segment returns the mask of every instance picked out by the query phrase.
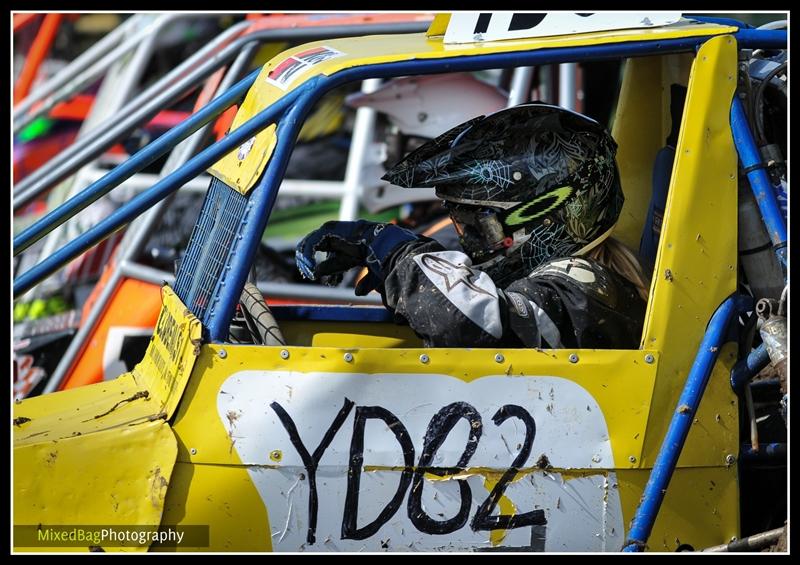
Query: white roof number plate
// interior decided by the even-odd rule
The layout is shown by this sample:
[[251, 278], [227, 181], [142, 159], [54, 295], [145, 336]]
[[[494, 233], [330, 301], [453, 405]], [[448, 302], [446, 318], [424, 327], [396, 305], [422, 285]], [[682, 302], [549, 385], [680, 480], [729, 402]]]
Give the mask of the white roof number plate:
[[606, 12], [584, 13], [558, 12], [502, 12], [496, 13], [460, 12], [452, 14], [444, 38], [445, 44], [528, 38], [624, 29], [658, 27], [674, 23], [680, 20], [681, 16], [680, 12]]

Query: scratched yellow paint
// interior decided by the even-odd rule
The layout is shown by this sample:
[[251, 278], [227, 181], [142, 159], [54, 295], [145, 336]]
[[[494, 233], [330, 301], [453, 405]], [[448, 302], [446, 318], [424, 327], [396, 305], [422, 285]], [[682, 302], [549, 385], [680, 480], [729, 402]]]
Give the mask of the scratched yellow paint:
[[[167, 421], [180, 399], [194, 363], [196, 343], [200, 336], [200, 322], [192, 316], [170, 288], [165, 286], [162, 293], [164, 302], [157, 327], [167, 329], [171, 337], [162, 336], [157, 329], [143, 361], [132, 371], [112, 380], [22, 400], [14, 408], [14, 523], [18, 525], [43, 523], [57, 525], [105, 524], [114, 525], [135, 524], [149, 526], [156, 530], [161, 522], [164, 501], [178, 450], [176, 439]], [[177, 360], [173, 366], [156, 366], [154, 353]], [[107, 551], [145, 550], [147, 546], [125, 547], [108, 546]], [[55, 550], [63, 548], [37, 548]]]
[[165, 503], [163, 524], [209, 524], [209, 547], [180, 546], [172, 548], [159, 548], [159, 551], [228, 551], [259, 552], [272, 551], [271, 529], [266, 509], [245, 466], [192, 465], [177, 462]]
[[[678, 140], [664, 219], [644, 327], [642, 347], [661, 351], [661, 362], [650, 411], [655, 416], [670, 413], [675, 406], [709, 320], [716, 308], [737, 289], [737, 157], [730, 127], [730, 106], [736, 85], [737, 67], [737, 44], [732, 36], [711, 38], [698, 51], [691, 72], [684, 115]], [[670, 420], [665, 417], [652, 417], [648, 423], [645, 459], [651, 463], [654, 459]], [[736, 414], [736, 396], [729, 388], [722, 387], [714, 403]], [[704, 452], [706, 441], [696, 446], [691, 436], [684, 453], [685, 457], [708, 460], [710, 455]], [[720, 360], [727, 368], [734, 360], [729, 350]], [[723, 371], [716, 371], [711, 378], [728, 382]], [[717, 445], [733, 448], [727, 440]], [[714, 456], [718, 465], [719, 450], [715, 449]], [[702, 404], [711, 404], [707, 397]]]
[[14, 405], [14, 418], [24, 419], [24, 423], [14, 426], [14, 447], [56, 440], [119, 428], [133, 422], [143, 422], [159, 412], [146, 389], [136, 382], [132, 374], [128, 373], [113, 380], [25, 399]]
[[[14, 475], [13, 513], [14, 525], [73, 525], [92, 524], [149, 526], [155, 532], [161, 522], [164, 500], [177, 453], [176, 439], [168, 424], [153, 409], [155, 403], [142, 396], [134, 398], [139, 390], [129, 374], [116, 380], [24, 400], [15, 406], [14, 419], [31, 419], [14, 427], [13, 471]], [[88, 551], [87, 547], [15, 547], [19, 551]], [[113, 547], [100, 544], [107, 551], [143, 551], [147, 546]]]
[[[498, 500], [498, 507], [501, 515], [515, 515], [517, 510], [513, 503], [504, 493]], [[503, 542], [507, 535], [507, 529], [498, 529], [490, 531], [490, 541], [493, 547], [499, 546]], [[494, 473], [484, 477], [484, 486], [489, 494], [502, 477], [502, 473]], [[520, 478], [520, 474], [517, 474], [511, 482], [514, 482]]]
[[[686, 37], [709, 36], [735, 32], [737, 28], [713, 24], [684, 23], [658, 28], [619, 30], [537, 38], [451, 45], [444, 44], [441, 36], [429, 36], [425, 33], [341, 38], [308, 43], [285, 51], [271, 60], [265, 65], [239, 108], [231, 127], [231, 132], [282, 97], [315, 76], [322, 74], [329, 76], [347, 68], [416, 59], [431, 59], [449, 57], [465, 57], [497, 53], [608, 44], [631, 41], [654, 41]], [[265, 167], [275, 145], [275, 135], [263, 131], [255, 137], [255, 142], [247, 155], [240, 159], [238, 149], [230, 152], [211, 167], [208, 172], [245, 195], [252, 188]], [[285, 91], [267, 82], [266, 77], [278, 65], [294, 54], [319, 46], [327, 46], [345, 54], [312, 66], [301, 72]]]
[[[736, 465], [708, 467], [686, 467], [679, 465], [671, 479], [663, 502], [648, 542], [648, 551], [673, 552], [682, 544], [688, 544], [697, 550], [729, 542], [731, 538], [740, 536], [738, 471]], [[617, 475], [619, 494], [623, 510], [624, 524], [628, 526], [648, 480], [648, 473], [639, 471], [618, 470]]]
[[[364, 373], [369, 374], [385, 373], [389, 367], [392, 373], [447, 374], [468, 382], [486, 375], [508, 374], [518, 379], [529, 375], [551, 375], [569, 379], [586, 389], [597, 401], [607, 422], [616, 472], [627, 469], [637, 473], [638, 480], [645, 482], [650, 470], [642, 467], [641, 447], [644, 441], [654, 382], [663, 361], [657, 351], [610, 351], [576, 350], [580, 363], [568, 363], [567, 358], [573, 351], [500, 350], [506, 362], [499, 366], [494, 360], [495, 350], [371, 348], [295, 347], [277, 348], [227, 344], [203, 346], [186, 392], [191, 401], [180, 405], [174, 426], [180, 445], [178, 459], [186, 463], [237, 468], [241, 463], [220, 418], [208, 418], [208, 414], [216, 414], [219, 387], [231, 374], [243, 370]], [[693, 430], [697, 448], [688, 460], [682, 460], [682, 468], [696, 468], [701, 475], [706, 468], [710, 477], [717, 475], [720, 467], [725, 465], [717, 455], [723, 450], [736, 450], [736, 436], [722, 425], [706, 426], [700, 432]], [[703, 496], [723, 511], [723, 523], [716, 530], [707, 532], [701, 539], [719, 539], [720, 528], [726, 532], [738, 528], [738, 510], [733, 507], [738, 501], [727, 492], [722, 498], [716, 499], [721, 490]], [[707, 399], [715, 411], [720, 409], [719, 401], [727, 403], [725, 388], [714, 384]], [[639, 498], [623, 498], [623, 515], [626, 525], [632, 517]], [[569, 480], [598, 472], [580, 469], [553, 469]], [[498, 469], [468, 468], [463, 476], [477, 473], [488, 477]], [[725, 374], [728, 345], [723, 351], [715, 375]], [[666, 531], [684, 531], [686, 524], [665, 520]], [[683, 504], [691, 502], [691, 491], [672, 495]], [[429, 362], [423, 365], [418, 360], [422, 351], [428, 354]], [[653, 354], [656, 360], [651, 364], [644, 362], [644, 355]], [[342, 358], [345, 350], [354, 356], [350, 364]], [[345, 340], [357, 340], [352, 330], [344, 335]], [[533, 468], [520, 470], [520, 476], [537, 470]], [[285, 361], [280, 354], [282, 348], [290, 353]], [[734, 418], [726, 421], [727, 428], [733, 428]], [[196, 454], [189, 453], [188, 446], [197, 447]], [[223, 360], [218, 353], [223, 348], [227, 351]], [[500, 534], [495, 533], [494, 541], [500, 540]], [[334, 333], [326, 331], [330, 340]], [[669, 412], [660, 416], [670, 418]]]

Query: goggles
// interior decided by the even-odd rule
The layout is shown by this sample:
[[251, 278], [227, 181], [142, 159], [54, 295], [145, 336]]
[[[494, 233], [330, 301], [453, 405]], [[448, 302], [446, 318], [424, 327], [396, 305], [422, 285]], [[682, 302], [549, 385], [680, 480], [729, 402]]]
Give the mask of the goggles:
[[461, 245], [477, 264], [496, 255], [498, 251], [507, 249], [513, 245], [513, 238], [506, 235], [502, 224], [498, 216], [501, 211], [488, 207], [465, 206], [446, 201], [444, 205], [448, 212], [460, 239]]

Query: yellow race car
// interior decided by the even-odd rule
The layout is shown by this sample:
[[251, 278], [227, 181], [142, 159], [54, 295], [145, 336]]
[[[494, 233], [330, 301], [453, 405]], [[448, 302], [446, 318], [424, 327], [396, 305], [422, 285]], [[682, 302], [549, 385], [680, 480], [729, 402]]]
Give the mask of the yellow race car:
[[[677, 551], [725, 545], [742, 536], [743, 491], [740, 476], [749, 460], [779, 453], [778, 439], [760, 449], [739, 436], [749, 423], [730, 375], [750, 351], [738, 351], [736, 313], [753, 311], [753, 301], [738, 294], [737, 185], [746, 174], [755, 191], [766, 171], [750, 160], [751, 136], [737, 94], [742, 49], [785, 49], [786, 31], [748, 29], [730, 22], [687, 19], [619, 29], [505, 36], [493, 24], [464, 43], [462, 20], [437, 15], [427, 33], [333, 39], [303, 45], [281, 53], [238, 86], [245, 94], [229, 134], [36, 270], [15, 280], [15, 294], [26, 290], [58, 262], [106, 236], [208, 166], [214, 178], [174, 283], [162, 288], [163, 305], [148, 351], [134, 370], [113, 380], [24, 400], [14, 405], [13, 508], [15, 550], [293, 551]], [[633, 350], [577, 350], [424, 348], [409, 327], [395, 325], [381, 306], [281, 306], [272, 310], [286, 344], [233, 343], [231, 324], [298, 131], [311, 106], [325, 92], [343, 83], [371, 78], [600, 60], [623, 59], [624, 75], [612, 129], [626, 201], [613, 236], [638, 248], [652, 193], [653, 162], [670, 128], [670, 85], [687, 87], [640, 347]], [[768, 226], [778, 225], [773, 208], [761, 208]], [[776, 245], [787, 241], [784, 230], [768, 230]]]

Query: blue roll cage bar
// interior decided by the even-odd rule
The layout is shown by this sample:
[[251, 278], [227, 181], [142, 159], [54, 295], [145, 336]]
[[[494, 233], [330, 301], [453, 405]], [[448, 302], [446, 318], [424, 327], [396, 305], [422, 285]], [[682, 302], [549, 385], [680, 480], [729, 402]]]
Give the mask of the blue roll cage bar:
[[[262, 178], [249, 195], [237, 252], [232, 254], [219, 282], [224, 285], [217, 305], [209, 311], [206, 321], [210, 339], [216, 343], [226, 339], [230, 322], [271, 211], [299, 130], [312, 107], [326, 92], [347, 83], [366, 79], [585, 61], [694, 51], [707, 40], [708, 36], [653, 41], [639, 41], [599, 45], [384, 63], [344, 69], [329, 76], [315, 76], [271, 105], [104, 219], [14, 280], [14, 297], [21, 295], [79, 255], [100, 242], [198, 175], [222, 157], [273, 123], [277, 123], [277, 143]], [[634, 552], [644, 549], [717, 356], [733, 313], [753, 307], [745, 299], [732, 295], [721, 304], [711, 318], [631, 525], [623, 551]], [[180, 124], [138, 152], [122, 164], [19, 234], [13, 242], [15, 256], [118, 185], [243, 98], [260, 73], [259, 68]], [[738, 97], [734, 96], [731, 108], [731, 127], [735, 144], [779, 260], [786, 267], [786, 226]], [[739, 26], [734, 35], [740, 48], [786, 49], [787, 31], [749, 29], [738, 21], [696, 17], [701, 21]]]

